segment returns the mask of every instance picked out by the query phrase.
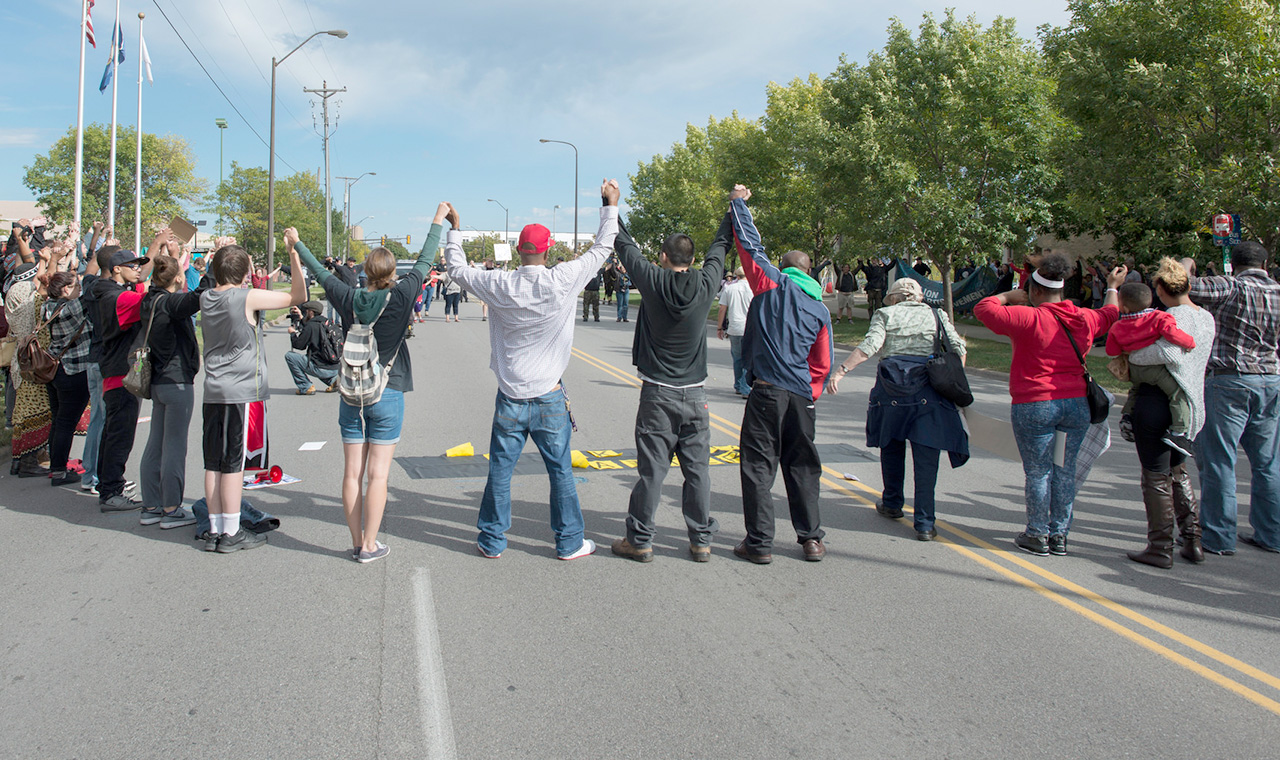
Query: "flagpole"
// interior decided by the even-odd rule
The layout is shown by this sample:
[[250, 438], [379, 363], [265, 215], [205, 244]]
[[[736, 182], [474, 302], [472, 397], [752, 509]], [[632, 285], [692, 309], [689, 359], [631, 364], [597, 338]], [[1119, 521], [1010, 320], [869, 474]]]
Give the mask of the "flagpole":
[[81, 0], [82, 16], [80, 39], [80, 63], [78, 97], [78, 107], [76, 133], [76, 160], [74, 176], [74, 220], [78, 227], [81, 220], [83, 165], [84, 94], [85, 63], [86, 51], [88, 16], [88, 0]]
[[142, 98], [143, 69], [145, 58], [145, 44], [142, 37], [145, 13], [139, 11], [139, 44], [137, 52], [138, 62], [138, 99], [137, 122], [137, 140], [135, 158], [135, 241], [134, 251], [140, 255], [142, 186], [141, 182], [142, 166]]
[[113, 72], [112, 85], [113, 89], [109, 175], [107, 226], [114, 228], [115, 217], [116, 179], [117, 113], [119, 76], [118, 75], [118, 56], [123, 43], [119, 12], [120, 6], [120, 0], [116, 0], [116, 12], [110, 63]]

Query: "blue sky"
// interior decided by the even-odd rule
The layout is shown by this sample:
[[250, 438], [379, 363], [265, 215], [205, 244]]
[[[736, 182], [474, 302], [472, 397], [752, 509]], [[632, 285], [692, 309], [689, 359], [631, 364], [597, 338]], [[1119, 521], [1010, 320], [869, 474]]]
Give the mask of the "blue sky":
[[[353, 188], [353, 220], [373, 214], [365, 233], [424, 236], [438, 200], [450, 200], [459, 208], [464, 225], [501, 230], [504, 212], [487, 198], [496, 198], [509, 208], [512, 231], [531, 221], [552, 226], [552, 206], [560, 204], [555, 223], [560, 232], [572, 230], [573, 150], [563, 145], [540, 145], [538, 138], [567, 140], [579, 146], [580, 230], [594, 232], [600, 178], [617, 177], [627, 193], [626, 174], [682, 137], [685, 125], [736, 112], [747, 118], [762, 114], [767, 82], [833, 71], [842, 52], [858, 62], [883, 45], [889, 17], [896, 14], [913, 28], [925, 11], [941, 15], [948, 4], [907, 0], [890, 5], [849, 0], [588, 2], [467, 0], [446, 4], [407, 0], [158, 0], [165, 12], [253, 128], [265, 139], [268, 135], [271, 56], [284, 54], [313, 31], [340, 28], [350, 32], [346, 39], [318, 36], [278, 69], [277, 173], [322, 169], [319, 101], [301, 91], [327, 84], [349, 90], [335, 98], [338, 126], [331, 140], [332, 174], [353, 176], [375, 170]], [[21, 180], [27, 165], [75, 122], [78, 66], [78, 0], [21, 0], [0, 6], [0, 29], [7, 30], [6, 87], [0, 94], [0, 199], [31, 199]], [[155, 85], [144, 85], [143, 130], [185, 137], [195, 152], [198, 173], [215, 184], [219, 173], [219, 134], [213, 120], [226, 117], [225, 161], [266, 167], [269, 151], [215, 89], [151, 0], [122, 0], [127, 60], [122, 67], [119, 109], [123, 123], [135, 122], [139, 10], [146, 13], [145, 33], [155, 75]], [[985, 23], [999, 15], [1016, 17], [1022, 36], [1033, 38], [1038, 25], [1066, 23], [1065, 1], [975, 0], [955, 8]], [[89, 48], [86, 66], [86, 122], [110, 122], [110, 94], [96, 91], [109, 50], [115, 0], [98, 0], [94, 13], [99, 48]], [[334, 181], [334, 204], [340, 206], [342, 182]]]

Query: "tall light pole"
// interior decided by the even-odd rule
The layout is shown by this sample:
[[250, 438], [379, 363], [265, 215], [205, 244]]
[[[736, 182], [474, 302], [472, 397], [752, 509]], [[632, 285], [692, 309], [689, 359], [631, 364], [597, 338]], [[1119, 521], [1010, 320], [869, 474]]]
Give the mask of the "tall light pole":
[[376, 176], [376, 172], [371, 171], [363, 173], [357, 177], [353, 178], [347, 177], [336, 177], [344, 182], [344, 212], [343, 221], [346, 232], [346, 239], [344, 243], [344, 259], [349, 257], [350, 227], [349, 223], [350, 217], [350, 197], [351, 187], [355, 184], [362, 178], [367, 175]]
[[[223, 153], [223, 142], [225, 131], [228, 126], [226, 119], [222, 118], [216, 118], [214, 124], [218, 127], [220, 135], [220, 171], [219, 194], [221, 194], [221, 186], [224, 180], [223, 171], [224, 162]], [[220, 197], [218, 205], [219, 209], [218, 232], [219, 236], [223, 234], [223, 204]]]
[[573, 148], [575, 156], [574, 193], [575, 204], [574, 211], [574, 242], [573, 253], [577, 255], [578, 241], [578, 151], [575, 145], [567, 141], [546, 139], [540, 139], [539, 143], [551, 143], [564, 144]]
[[556, 211], [562, 207], [558, 204], [553, 207], [553, 234], [552, 239], [553, 245], [555, 244], [556, 226]]
[[340, 29], [323, 31], [314, 33], [280, 59], [272, 58], [271, 96], [270, 117], [270, 130], [269, 147], [270, 151], [268, 193], [267, 255], [269, 265], [274, 263], [275, 239], [274, 234], [274, 205], [275, 159], [276, 155], [275, 144], [276, 84], [276, 70], [279, 65], [314, 37], [325, 34], [342, 39], [348, 37], [348, 32]]
[[500, 206], [504, 211], [504, 237], [503, 244], [509, 244], [509, 213], [506, 207], [497, 200], [490, 198], [487, 202], [493, 202]]

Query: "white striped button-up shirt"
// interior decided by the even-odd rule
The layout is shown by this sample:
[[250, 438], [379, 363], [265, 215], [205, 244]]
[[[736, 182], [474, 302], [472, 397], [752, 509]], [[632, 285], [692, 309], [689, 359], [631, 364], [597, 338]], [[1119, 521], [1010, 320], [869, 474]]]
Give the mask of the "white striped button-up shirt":
[[522, 266], [514, 271], [474, 269], [468, 266], [461, 244], [461, 233], [457, 230], [448, 230], [444, 254], [448, 275], [488, 305], [491, 346], [491, 368], [496, 375], [500, 392], [512, 399], [536, 398], [553, 391], [570, 361], [578, 294], [597, 272], [612, 251], [617, 229], [618, 208], [613, 205], [601, 208], [599, 229], [593, 247], [580, 258], [548, 267], [542, 265]]

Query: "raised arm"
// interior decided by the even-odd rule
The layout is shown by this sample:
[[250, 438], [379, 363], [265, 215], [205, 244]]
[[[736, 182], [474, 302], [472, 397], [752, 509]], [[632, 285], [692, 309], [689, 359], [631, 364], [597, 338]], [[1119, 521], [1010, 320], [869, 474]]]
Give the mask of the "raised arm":
[[751, 191], [742, 185], [736, 185], [730, 195], [730, 213], [735, 241], [747, 281], [755, 295], [779, 286], [783, 275], [769, 260], [765, 253], [763, 245], [746, 202], [751, 197]]
[[603, 180], [601, 187], [602, 206], [599, 226], [594, 244], [587, 253], [574, 260], [557, 265], [553, 270], [554, 276], [563, 282], [567, 277], [571, 291], [581, 290], [600, 268], [613, 249], [618, 231], [618, 202], [620, 195], [620, 189], [616, 180]]
[[438, 207], [426, 240], [415, 263], [414, 268], [425, 280], [431, 268], [432, 261], [435, 257], [443, 230], [443, 222], [448, 219], [453, 229], [455, 222], [460, 223], [460, 218], [449, 202], [441, 202]]
[[643, 292], [653, 289], [660, 267], [646, 259], [619, 217], [618, 226], [618, 231], [613, 247], [623, 265], [628, 271], [633, 272], [637, 288]]
[[733, 230], [730, 216], [727, 212], [722, 219], [720, 227], [706, 255], [702, 269], [703, 277], [713, 284], [718, 282], [723, 278], [725, 267], [725, 259], [733, 238]]

